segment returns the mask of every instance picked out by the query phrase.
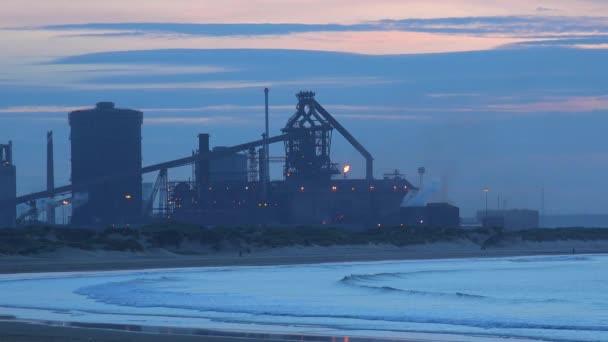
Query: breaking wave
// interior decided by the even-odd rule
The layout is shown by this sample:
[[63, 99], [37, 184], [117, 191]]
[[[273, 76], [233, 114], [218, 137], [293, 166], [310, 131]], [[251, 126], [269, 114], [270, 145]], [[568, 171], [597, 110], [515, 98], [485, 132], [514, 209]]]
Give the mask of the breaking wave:
[[489, 297], [481, 295], [470, 294], [457, 292], [451, 293], [434, 292], [408, 289], [403, 289], [385, 285], [375, 286], [368, 284], [371, 282], [376, 282], [392, 278], [404, 278], [408, 273], [380, 273], [378, 274], [366, 274], [368, 275], [355, 274], [343, 277], [340, 282], [347, 285], [354, 286], [365, 289], [373, 290], [381, 292], [396, 293], [402, 293], [412, 295], [432, 296], [465, 298], [478, 299], [484, 299]]
[[442, 273], [456, 272], [454, 271], [422, 271], [418, 272], [404, 272], [388, 273], [366, 274], [353, 274], [343, 277], [339, 282], [345, 285], [372, 291], [388, 293], [399, 293], [407, 295], [416, 295], [421, 296], [479, 300], [500, 301], [515, 303], [527, 302], [528, 303], [565, 303], [569, 301], [564, 299], [554, 298], [533, 299], [501, 298], [484, 295], [459, 292], [445, 292], [429, 291], [413, 289], [407, 289], [381, 284], [382, 281], [397, 279], [406, 279], [413, 276], [421, 274]]
[[[204, 316], [205, 312], [240, 314], [260, 316], [295, 318], [355, 319], [373, 322], [378, 321], [402, 323], [437, 324], [451, 326], [464, 326], [485, 329], [495, 328], [525, 330], [529, 329], [587, 331], [608, 332], [608, 326], [596, 325], [555, 324], [544, 322], [540, 323], [520, 321], [508, 321], [477, 318], [473, 319], [463, 319], [418, 315], [390, 314], [378, 312], [377, 314], [350, 314], [338, 309], [330, 312], [321, 310], [317, 308], [309, 309], [303, 308], [301, 304], [293, 305], [276, 303], [272, 305], [260, 306], [252, 305], [251, 298], [244, 296], [225, 295], [217, 296], [212, 296], [208, 294], [199, 294], [159, 291], [146, 289], [145, 284], [157, 283], [164, 281], [160, 278], [124, 282], [108, 283], [85, 287], [79, 289], [75, 292], [104, 303], [130, 307], [158, 307], [196, 310]], [[480, 296], [459, 293], [449, 294], [430, 293], [423, 291], [407, 291], [385, 287], [377, 287], [381, 291], [429, 295], [452, 296], [460, 298], [485, 298]], [[372, 275], [364, 279], [377, 279], [388, 274]], [[243, 321], [235, 318], [227, 318], [222, 321], [230, 322]], [[374, 330], [372, 326], [362, 328], [366, 330]], [[337, 322], [334, 327], [340, 327]]]

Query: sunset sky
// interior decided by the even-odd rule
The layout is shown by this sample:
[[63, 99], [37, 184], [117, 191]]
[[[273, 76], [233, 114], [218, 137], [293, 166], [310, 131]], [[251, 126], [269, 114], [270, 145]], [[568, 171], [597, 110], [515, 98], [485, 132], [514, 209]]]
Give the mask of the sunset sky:
[[[545, 188], [547, 213], [608, 213], [603, 197], [607, 190], [608, 148], [605, 136], [608, 118], [608, 1], [460, 0], [348, 0], [226, 0], [222, 1], [186, 0], [78, 0], [3, 0], [0, 11], [0, 142], [14, 140], [19, 194], [44, 189], [45, 130], [55, 130], [57, 185], [69, 182], [69, 130], [66, 113], [77, 108], [90, 107], [100, 101], [114, 101], [120, 106], [144, 110], [144, 165], [189, 155], [196, 144], [196, 133], [209, 132], [214, 145], [232, 145], [258, 138], [263, 128], [263, 87], [271, 87], [272, 130], [276, 134], [295, 109], [295, 93], [302, 89], [317, 91], [317, 99], [367, 146], [376, 159], [376, 177], [399, 168], [415, 184], [417, 166], [426, 166], [430, 180], [448, 189], [448, 200], [461, 207], [466, 217], [482, 206], [484, 185], [490, 187], [493, 207], [499, 194], [509, 208], [539, 208], [541, 187]], [[363, 159], [339, 137], [332, 155], [337, 163], [353, 162], [353, 175], [363, 175]], [[191, 170], [173, 170], [172, 177], [189, 178]], [[282, 146], [276, 145], [271, 154], [282, 155]], [[280, 178], [281, 172], [277, 165], [272, 177]]]

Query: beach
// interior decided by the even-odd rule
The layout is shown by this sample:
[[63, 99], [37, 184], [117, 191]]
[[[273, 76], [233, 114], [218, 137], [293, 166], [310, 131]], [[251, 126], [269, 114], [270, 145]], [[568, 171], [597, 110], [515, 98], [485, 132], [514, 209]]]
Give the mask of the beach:
[[[182, 269], [204, 267], [297, 265], [312, 265], [322, 263], [332, 263], [398, 260], [423, 260], [477, 258], [493, 258], [523, 256], [590, 254], [602, 254], [608, 252], [608, 241], [569, 241], [534, 243], [528, 242], [482, 250], [479, 246], [466, 241], [457, 241], [402, 247], [387, 245], [338, 246], [330, 247], [294, 247], [258, 249], [245, 254], [235, 251], [190, 255], [178, 254], [162, 250], [156, 250], [137, 253], [98, 251], [87, 251], [64, 249], [46, 255], [28, 256], [8, 256], [0, 257], [0, 273], [5, 274], [61, 272], [107, 271], [158, 269]], [[170, 339], [174, 341], [220, 341], [261, 340], [260, 337], [193, 335], [183, 331], [177, 333], [169, 330], [146, 332], [122, 331], [96, 326], [53, 326], [39, 321], [34, 324], [8, 318], [0, 324], [0, 341], [162, 341]], [[447, 340], [445, 335], [435, 336], [427, 334], [422, 336], [409, 335], [407, 340], [432, 341], [471, 341], [470, 336], [463, 340], [457, 336]], [[496, 337], [482, 336], [474, 339], [480, 341], [494, 341]], [[324, 337], [313, 338], [308, 336], [306, 340], [323, 340]], [[271, 340], [282, 340], [278, 335], [272, 335]], [[510, 341], [518, 340], [510, 336]], [[332, 336], [340, 338], [344, 336]]]
[[499, 247], [481, 249], [479, 245], [466, 241], [446, 242], [399, 247], [392, 245], [363, 245], [323, 247], [315, 246], [254, 249], [251, 253], [241, 253], [237, 250], [214, 252], [180, 254], [161, 249], [142, 252], [86, 251], [66, 248], [52, 253], [26, 256], [0, 256], [0, 274], [46, 272], [91, 271], [129, 270], [145, 269], [227, 266], [258, 266], [363, 261], [402, 260], [518, 256], [584, 253], [591, 254], [608, 253], [608, 241], [573, 241], [537, 242], [522, 242]]

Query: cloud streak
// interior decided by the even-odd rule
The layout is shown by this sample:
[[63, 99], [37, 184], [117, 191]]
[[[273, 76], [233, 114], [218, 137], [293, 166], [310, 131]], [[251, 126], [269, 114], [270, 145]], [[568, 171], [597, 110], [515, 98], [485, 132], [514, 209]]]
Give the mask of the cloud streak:
[[[335, 0], [331, 1], [307, 0], [264, 0], [260, 1], [234, 0], [215, 1], [211, 0], [174, 0], [169, 3], [167, 0], [131, 0], [127, 2], [118, 0], [97, 1], [93, 0], [55, 0], [51, 1], [29, 0], [4, 0], [0, 20], [7, 25], [41, 25], [95, 22], [125, 22], [136, 18], [148, 22], [240, 23], [245, 22], [268, 23], [300, 23], [313, 24], [332, 23], [349, 24], [384, 19], [462, 17], [480, 17], [546, 14], [553, 12], [541, 10], [547, 8], [559, 8], [564, 15], [573, 16], [593, 16], [599, 13], [608, 13], [608, 4], [603, 0], [550, 0], [542, 2], [523, 0], [505, 0], [499, 1], [477, 0], [436, 0], [431, 2], [416, 0]], [[302, 9], [315, 15], [302, 16]]]
[[249, 23], [215, 24], [150, 23], [100, 23], [57, 25], [43, 26], [36, 29], [55, 31], [92, 31], [92, 33], [81, 33], [86, 36], [97, 35], [97, 36], [140, 35], [152, 34], [156, 35], [169, 34], [196, 36], [215, 36], [219, 37], [281, 35], [316, 32], [347, 32], [392, 31], [477, 35], [507, 35], [531, 37], [552, 33], [559, 34], [566, 32], [585, 34], [604, 32], [608, 32], [608, 17], [587, 17], [545, 16], [529, 16], [477, 17], [420, 19], [386, 19], [361, 23], [343, 25], [333, 24], [275, 24], [269, 23], [259, 24]]
[[[440, 104], [429, 103], [425, 106], [374, 106], [366, 105], [362, 106], [338, 104], [328, 104], [324, 106], [338, 118], [368, 121], [420, 121], [487, 120], [553, 114], [579, 114], [603, 111], [608, 112], [608, 95], [600, 96], [554, 97], [535, 102], [517, 103], [515, 99], [510, 99], [510, 103], [492, 103], [462, 106], [452, 106], [448, 108]], [[189, 123], [242, 124], [251, 122], [251, 112], [263, 112], [264, 106], [227, 104], [208, 106], [164, 108], [138, 108], [146, 114], [146, 123], [157, 124], [185, 124]], [[46, 119], [58, 120], [57, 114], [64, 115], [71, 111], [87, 108], [87, 106], [15, 106], [11, 107], [0, 108], [0, 116], [15, 118], [31, 119], [32, 115]], [[274, 105], [269, 108], [275, 113], [291, 114], [295, 109], [293, 105]], [[453, 96], [469, 96], [469, 94], [457, 95]], [[487, 114], [496, 114], [491, 117]]]

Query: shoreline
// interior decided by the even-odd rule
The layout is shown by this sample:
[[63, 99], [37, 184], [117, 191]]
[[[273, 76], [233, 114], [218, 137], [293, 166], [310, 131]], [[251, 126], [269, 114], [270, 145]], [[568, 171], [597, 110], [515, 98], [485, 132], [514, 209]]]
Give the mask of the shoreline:
[[64, 250], [58, 253], [35, 256], [0, 256], [0, 274], [101, 271], [211, 267], [244, 266], [264, 266], [353, 262], [365, 262], [399, 260], [419, 260], [504, 257], [558, 255], [579, 254], [608, 254], [608, 240], [602, 241], [572, 241], [524, 243], [482, 250], [479, 246], [466, 241], [415, 245], [404, 247], [398, 247], [391, 245], [361, 245], [322, 247], [292, 247], [258, 250], [239, 256], [238, 250], [231, 253], [187, 254], [177, 254], [164, 250], [142, 253], [97, 251], [91, 252], [76, 250]]

